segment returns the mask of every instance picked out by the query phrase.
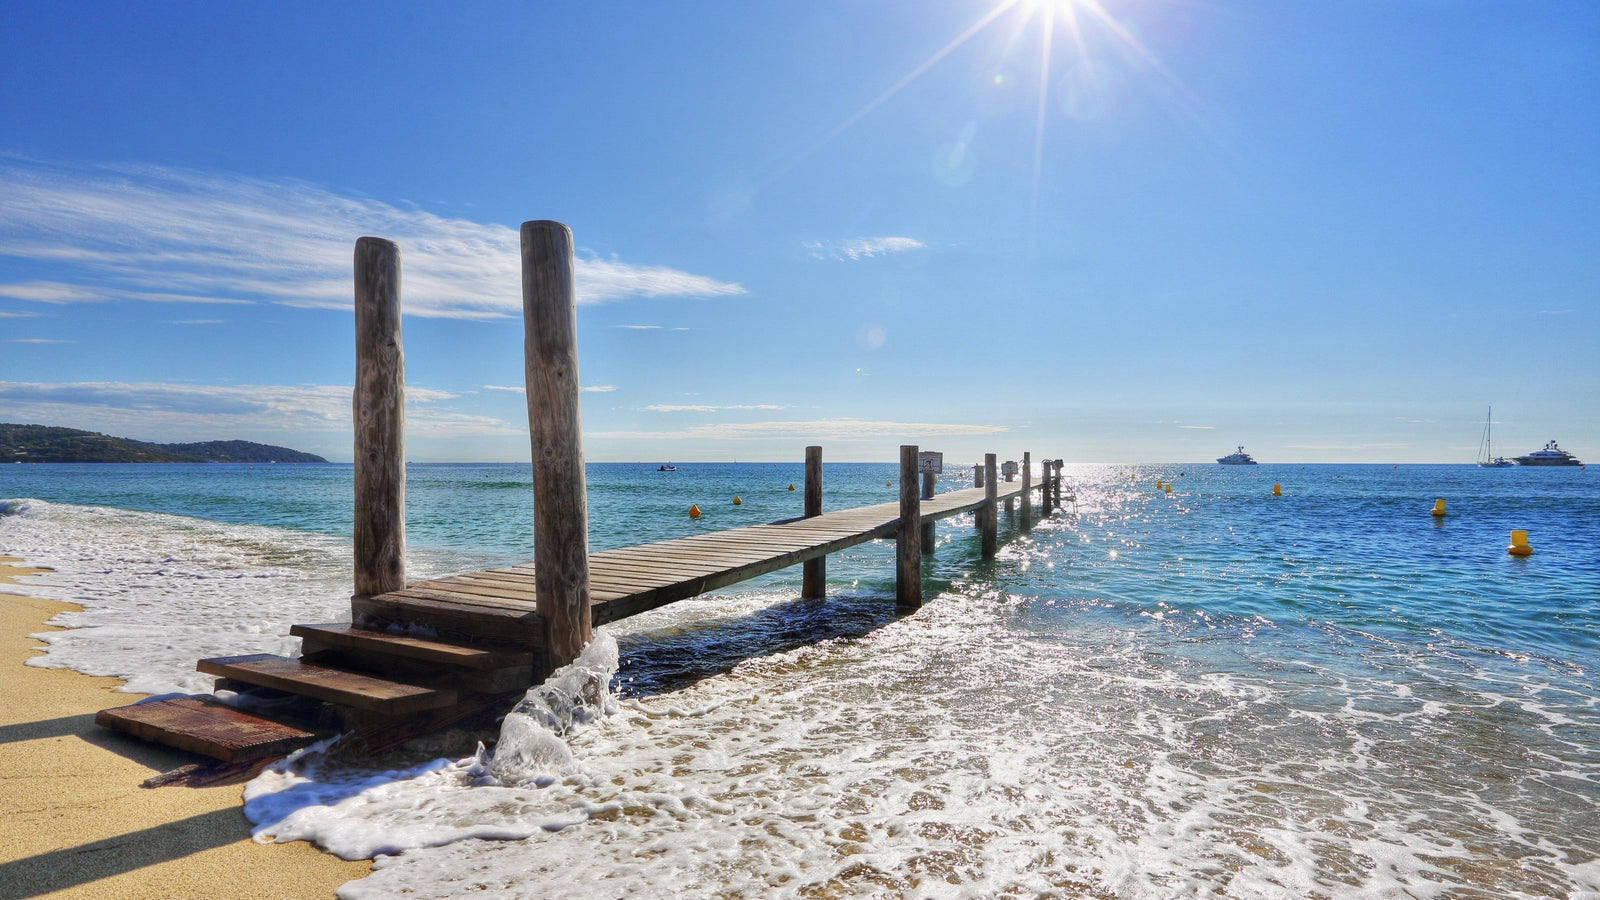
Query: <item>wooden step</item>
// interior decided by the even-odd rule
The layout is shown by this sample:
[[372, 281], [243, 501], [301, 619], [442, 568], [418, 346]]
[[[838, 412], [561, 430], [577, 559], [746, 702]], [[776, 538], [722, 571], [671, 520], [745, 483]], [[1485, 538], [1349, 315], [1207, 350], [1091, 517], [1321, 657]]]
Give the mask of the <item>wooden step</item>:
[[96, 723], [103, 727], [127, 733], [141, 739], [229, 762], [238, 762], [284, 755], [326, 736], [248, 713], [213, 700], [197, 698], [173, 698], [102, 710], [96, 716]]
[[306, 654], [331, 648], [359, 650], [443, 665], [485, 670], [531, 667], [534, 663], [533, 652], [477, 647], [352, 626], [347, 624], [298, 624], [291, 627], [290, 634], [303, 638]]
[[299, 660], [268, 654], [252, 654], [240, 656], [205, 659], [196, 664], [198, 671], [230, 679], [277, 689], [348, 707], [389, 715], [400, 715], [450, 706], [458, 701], [454, 690], [413, 685], [306, 663]]

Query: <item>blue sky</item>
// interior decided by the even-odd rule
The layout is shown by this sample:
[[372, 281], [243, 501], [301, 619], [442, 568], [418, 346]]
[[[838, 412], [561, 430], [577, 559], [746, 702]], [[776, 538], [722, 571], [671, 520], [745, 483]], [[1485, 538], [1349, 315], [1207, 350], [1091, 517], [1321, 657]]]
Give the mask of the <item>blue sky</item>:
[[152, 440], [253, 439], [350, 459], [351, 249], [362, 234], [401, 243], [411, 460], [527, 460], [516, 227], [528, 218], [566, 221], [579, 249], [579, 332], [586, 455], [592, 460], [798, 460], [809, 442], [835, 460], [890, 460], [903, 442], [969, 459], [986, 450], [1088, 461], [1207, 461], [1243, 443], [1262, 461], [1470, 462], [1491, 403], [1498, 449], [1521, 454], [1551, 439], [1594, 462], [1600, 448], [1600, 4], [1560, 2], [1245, 2], [1238, 0], [635, 3], [63, 4], [21, 0], [0, 19], [0, 420], [63, 425]]

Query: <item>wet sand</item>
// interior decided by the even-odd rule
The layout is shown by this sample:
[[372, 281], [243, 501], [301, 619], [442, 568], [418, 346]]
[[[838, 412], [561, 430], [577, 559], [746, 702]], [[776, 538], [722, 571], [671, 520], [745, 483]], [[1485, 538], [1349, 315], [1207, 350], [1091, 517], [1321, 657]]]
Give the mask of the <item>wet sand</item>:
[[[370, 862], [346, 862], [304, 843], [263, 845], [253, 842], [239, 804], [242, 786], [139, 788], [146, 778], [203, 758], [137, 741], [95, 726], [94, 716], [100, 709], [135, 702], [141, 695], [117, 692], [118, 680], [23, 665], [44, 646], [27, 635], [52, 630], [43, 623], [71, 605], [0, 592], [0, 836], [0, 900], [41, 896], [96, 898], [328, 898], [341, 884], [368, 874]], [[28, 576], [37, 572], [11, 557], [0, 556], [0, 583], [26, 587]]]

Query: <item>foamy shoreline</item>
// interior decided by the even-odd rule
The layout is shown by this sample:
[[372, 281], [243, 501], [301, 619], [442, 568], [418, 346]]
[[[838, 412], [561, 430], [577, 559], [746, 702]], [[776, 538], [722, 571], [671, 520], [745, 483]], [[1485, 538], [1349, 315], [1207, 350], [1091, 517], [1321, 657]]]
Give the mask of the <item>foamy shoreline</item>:
[[[7, 839], [0, 843], [0, 900], [37, 896], [56, 891], [87, 898], [259, 898], [326, 898], [341, 885], [369, 873], [370, 863], [343, 861], [304, 843], [262, 845], [253, 841], [241, 808], [241, 785], [143, 790], [137, 786], [152, 775], [195, 761], [194, 757], [117, 735], [95, 726], [93, 716], [100, 709], [132, 702], [138, 698], [117, 690], [121, 680], [25, 665], [43, 646], [29, 635], [53, 629], [47, 621], [78, 606], [0, 591], [0, 662], [7, 670], [0, 682], [0, 820], [7, 823]], [[12, 556], [0, 556], [0, 584], [16, 587], [41, 571]]]

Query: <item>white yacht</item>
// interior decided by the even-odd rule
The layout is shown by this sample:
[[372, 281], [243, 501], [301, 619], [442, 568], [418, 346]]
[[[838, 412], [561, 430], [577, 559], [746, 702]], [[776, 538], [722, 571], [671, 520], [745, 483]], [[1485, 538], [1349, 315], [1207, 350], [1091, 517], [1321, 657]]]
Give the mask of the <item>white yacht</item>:
[[1235, 453], [1216, 459], [1220, 465], [1256, 465], [1257, 463], [1244, 449], [1241, 444]]
[[1514, 459], [1518, 464], [1524, 466], [1581, 466], [1582, 462], [1569, 452], [1559, 448], [1556, 442], [1552, 440], [1542, 449]]

